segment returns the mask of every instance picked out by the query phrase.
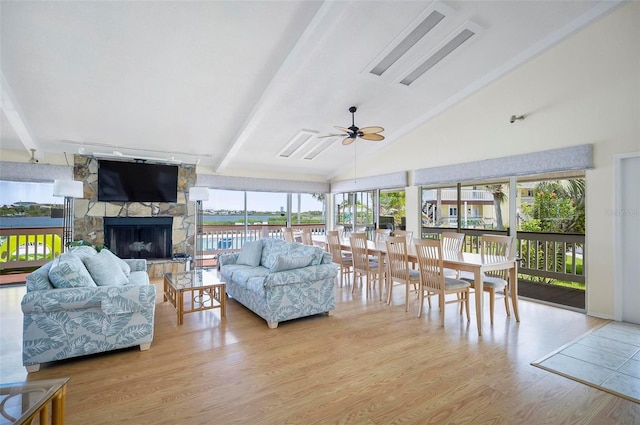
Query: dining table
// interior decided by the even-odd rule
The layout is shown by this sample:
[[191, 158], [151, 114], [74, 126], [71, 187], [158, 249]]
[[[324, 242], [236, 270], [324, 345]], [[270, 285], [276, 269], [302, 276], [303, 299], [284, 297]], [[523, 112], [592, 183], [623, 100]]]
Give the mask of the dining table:
[[[483, 277], [486, 272], [501, 270], [508, 270], [509, 276], [509, 291], [512, 295], [504, 294], [511, 299], [515, 320], [519, 322], [518, 300], [517, 263], [516, 258], [493, 256], [489, 258], [485, 258], [479, 253], [452, 251], [443, 251], [443, 267], [472, 273], [474, 277], [475, 305], [478, 335], [482, 337], [484, 302]], [[387, 253], [386, 241], [375, 241], [367, 240], [367, 247], [369, 254], [378, 257], [379, 270], [380, 276], [386, 276], [384, 268], [385, 263], [384, 259]], [[415, 245], [409, 244], [407, 248], [409, 262], [418, 263]], [[312, 238], [315, 245], [326, 247], [326, 235], [317, 235]], [[340, 238], [342, 251], [351, 251], [350, 241], [346, 238]], [[392, 283], [386, 281], [387, 285]]]

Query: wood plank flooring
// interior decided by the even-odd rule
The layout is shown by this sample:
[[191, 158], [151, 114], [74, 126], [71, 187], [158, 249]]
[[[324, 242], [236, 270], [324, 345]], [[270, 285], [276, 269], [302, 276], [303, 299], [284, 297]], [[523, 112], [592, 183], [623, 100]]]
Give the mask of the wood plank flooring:
[[520, 301], [521, 323], [506, 317], [502, 301], [496, 302], [496, 319], [493, 327], [486, 320], [483, 337], [478, 337], [474, 321], [468, 323], [457, 314], [456, 305], [447, 305], [445, 329], [439, 326], [437, 303], [420, 318], [416, 318], [416, 303], [405, 314], [402, 291], [396, 291], [391, 307], [359, 291], [352, 295], [350, 287], [337, 288], [337, 310], [330, 316], [321, 315], [282, 323], [275, 330], [269, 329], [263, 320], [229, 298], [225, 320], [217, 309], [185, 315], [184, 325], [176, 326], [175, 310], [161, 299], [161, 280], [153, 281], [159, 287], [154, 342], [147, 352], [131, 349], [46, 364], [36, 373], [27, 375], [21, 363], [21, 314], [19, 304], [25, 287], [0, 288], [1, 347], [0, 377], [2, 382], [70, 377], [67, 393], [66, 423], [72, 424], [507, 424], [640, 424], [640, 405], [529, 365], [535, 360], [605, 322], [573, 311]]

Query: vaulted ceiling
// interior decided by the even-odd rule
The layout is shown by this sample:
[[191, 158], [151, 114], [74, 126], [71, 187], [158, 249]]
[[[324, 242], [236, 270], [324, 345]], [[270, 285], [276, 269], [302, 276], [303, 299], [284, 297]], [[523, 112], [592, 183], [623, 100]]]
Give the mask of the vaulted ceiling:
[[361, 158], [390, 143], [580, 29], [618, 4], [613, 1], [212, 1], [190, 2], [168, 1], [73, 1], [24, 2], [1, 1], [1, 29], [2, 112], [0, 141], [2, 149], [36, 150], [36, 157], [45, 161], [48, 154], [60, 152], [170, 159], [204, 165], [219, 173], [237, 175], [277, 174], [280, 178], [329, 179], [351, 167], [341, 137], [318, 137], [338, 133], [334, 126], [349, 127], [353, 120], [348, 107], [356, 105], [355, 126], [384, 126], [385, 141], [356, 140]]

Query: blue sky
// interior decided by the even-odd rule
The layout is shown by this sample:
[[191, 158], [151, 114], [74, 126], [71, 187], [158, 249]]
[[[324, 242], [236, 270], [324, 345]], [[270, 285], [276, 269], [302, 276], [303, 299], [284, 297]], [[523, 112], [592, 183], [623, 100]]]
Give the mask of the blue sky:
[[18, 182], [0, 181], [0, 205], [9, 205], [18, 202], [35, 202], [42, 203], [63, 204], [63, 197], [53, 197], [53, 183], [44, 183]]

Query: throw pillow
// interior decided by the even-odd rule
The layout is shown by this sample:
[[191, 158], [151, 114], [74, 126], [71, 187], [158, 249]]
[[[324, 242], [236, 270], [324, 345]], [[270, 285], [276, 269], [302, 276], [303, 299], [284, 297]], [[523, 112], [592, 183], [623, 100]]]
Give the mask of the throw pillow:
[[72, 253], [81, 259], [90, 256], [96, 255], [98, 253], [97, 252], [93, 247], [84, 245], [79, 245], [81, 246], [76, 246], [70, 247], [68, 252]]
[[280, 255], [278, 255], [270, 269], [271, 273], [276, 272], [285, 271], [308, 266], [312, 262], [312, 257], [308, 256], [291, 257]]
[[122, 286], [127, 284], [128, 280], [126, 276], [118, 263], [114, 254], [105, 249], [100, 251], [97, 255], [83, 259], [87, 269], [98, 286]]
[[257, 241], [248, 242], [244, 244], [241, 251], [238, 256], [236, 263], [237, 264], [252, 266], [259, 266], [260, 264], [262, 253], [262, 240], [255, 240]]
[[131, 269], [131, 268], [128, 263], [118, 257], [108, 249], [102, 249], [101, 251], [100, 249], [100, 254], [113, 257], [113, 258], [127, 277], [130, 275]]
[[72, 253], [65, 253], [56, 258], [49, 271], [49, 279], [55, 288], [93, 287], [97, 286], [90, 274], [80, 258]]

